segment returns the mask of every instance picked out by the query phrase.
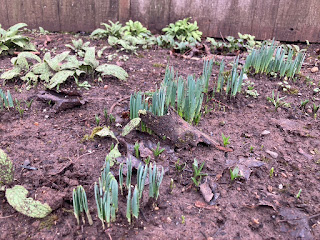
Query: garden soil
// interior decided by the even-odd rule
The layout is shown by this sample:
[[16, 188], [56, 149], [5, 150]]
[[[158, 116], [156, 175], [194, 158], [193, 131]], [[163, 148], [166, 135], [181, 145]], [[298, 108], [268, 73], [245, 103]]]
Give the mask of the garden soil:
[[[106, 156], [115, 140], [96, 137], [92, 140], [86, 140], [84, 136], [89, 135], [96, 126], [95, 114], [100, 117], [100, 126], [110, 126], [117, 137], [128, 120], [129, 102], [128, 97], [136, 91], [151, 91], [160, 87], [167, 64], [185, 78], [188, 74], [201, 75], [203, 66], [202, 55], [190, 59], [171, 55], [169, 50], [157, 49], [141, 50], [134, 54], [128, 54], [129, 60], [122, 62], [117, 57], [111, 62], [123, 67], [129, 74], [128, 81], [121, 81], [113, 77], [104, 77], [102, 82], [91, 78], [85, 79], [93, 86], [88, 90], [78, 90], [87, 101], [84, 105], [55, 112], [51, 104], [37, 100], [37, 94], [46, 88], [41, 84], [27, 91], [25, 83], [20, 79], [4, 82], [0, 79], [1, 89], [7, 90], [25, 106], [24, 102], [33, 99], [30, 109], [26, 109], [21, 118], [17, 110], [1, 110], [0, 115], [0, 146], [15, 163], [15, 179], [13, 185], [22, 185], [28, 190], [31, 197], [41, 200], [41, 196], [46, 194], [55, 210], [44, 219], [35, 219], [24, 216], [13, 209], [6, 200], [4, 192], [0, 192], [0, 239], [266, 239], [320, 239], [320, 122], [312, 112], [312, 103], [320, 104], [320, 95], [312, 90], [319, 87], [320, 72], [310, 70], [319, 63], [316, 52], [320, 45], [310, 45], [302, 71], [302, 76], [295, 81], [289, 80], [292, 89], [291, 94], [282, 90], [277, 83], [281, 80], [257, 75], [247, 77], [259, 94], [257, 98], [247, 96], [244, 87], [242, 93], [234, 99], [228, 99], [223, 94], [215, 96], [214, 100], [205, 97], [200, 123], [195, 127], [222, 145], [222, 133], [230, 138], [229, 151], [225, 152], [214, 147], [203, 144], [178, 149], [169, 139], [164, 140], [154, 135], [134, 131], [122, 139], [120, 150], [123, 155], [133, 154], [132, 146], [138, 140], [144, 147], [144, 152], [150, 154], [158, 142], [166, 150], [157, 158], [151, 158], [159, 165], [163, 166], [166, 172], [160, 190], [160, 197], [154, 205], [148, 204], [147, 191], [141, 202], [139, 218], [129, 225], [126, 218], [126, 196], [119, 196], [119, 209], [116, 222], [104, 230], [97, 214], [93, 185], [98, 181]], [[81, 184], [87, 192], [89, 208], [93, 219], [93, 226], [86, 223], [78, 226], [73, 213], [72, 189]], [[69, 34], [31, 35], [38, 48], [44, 47], [54, 54], [67, 50], [64, 44], [69, 44], [74, 36]], [[195, 158], [200, 163], [205, 163], [203, 171], [207, 176], [202, 178], [201, 190], [192, 183], [192, 164]], [[283, 101], [291, 104], [290, 108], [281, 107], [277, 109], [267, 100], [274, 91], [284, 97]], [[241, 169], [244, 177], [231, 181], [230, 172], [236, 165]], [[3, 71], [11, 68], [10, 56], [0, 57], [0, 67]], [[217, 78], [219, 66], [215, 64], [210, 82], [210, 90]], [[207, 187], [213, 191], [214, 198], [208, 204], [205, 200]], [[107, 62], [106, 56], [116, 53], [116, 49], [109, 49], [104, 52], [101, 63]], [[98, 49], [106, 45], [106, 41], [90, 41]], [[105, 109], [115, 117], [115, 122], [104, 118]], [[300, 109], [300, 102], [306, 99], [310, 100], [305, 109]], [[60, 87], [77, 89], [71, 82]], [[186, 167], [179, 172], [176, 167], [178, 159], [180, 165]], [[215, 60], [221, 62], [222, 56], [212, 55]], [[232, 62], [235, 57], [227, 56], [227, 61]], [[118, 170], [117, 163], [112, 169], [115, 174]], [[240, 57], [240, 62], [244, 62], [244, 52]], [[118, 56], [125, 55], [119, 51]], [[89, 39], [86, 35], [81, 38]]]

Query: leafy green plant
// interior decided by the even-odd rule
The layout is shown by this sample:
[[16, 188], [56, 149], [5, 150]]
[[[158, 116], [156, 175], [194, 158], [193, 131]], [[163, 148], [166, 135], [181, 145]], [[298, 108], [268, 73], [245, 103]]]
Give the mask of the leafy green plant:
[[133, 22], [132, 20], [128, 20], [130, 21], [126, 22], [126, 26], [124, 28], [124, 34], [127, 35], [138, 37], [139, 36], [143, 36], [145, 37], [151, 35], [151, 32], [138, 21]]
[[[42, 61], [37, 55], [26, 52], [19, 53], [18, 57], [12, 58], [11, 62], [14, 64], [14, 68], [2, 74], [0, 78], [7, 80], [20, 76], [22, 80], [27, 81], [27, 85], [36, 84], [39, 79], [45, 82], [47, 88], [51, 89], [56, 87], [58, 89], [61, 84], [71, 77], [73, 77], [79, 86], [78, 77], [83, 74], [88, 74], [92, 76], [97, 75], [102, 76], [111, 75], [125, 81], [128, 75], [124, 69], [116, 65], [106, 64], [99, 65], [99, 61], [95, 57], [95, 47], [87, 47], [83, 61], [79, 61], [74, 55], [69, 55], [70, 51], [66, 51], [51, 58], [50, 52], [45, 54]], [[81, 86], [91, 86], [84, 82]]]
[[160, 187], [163, 177], [164, 173], [164, 169], [162, 166], [162, 170], [161, 173], [158, 173], [158, 169], [155, 163], [154, 166], [150, 163], [149, 170], [149, 198], [151, 198], [155, 200], [155, 201], [157, 200], [159, 196]]
[[9, 90], [7, 90], [7, 94], [4, 93], [0, 87], [0, 110], [4, 109], [2, 108], [4, 107], [9, 110], [9, 109], [14, 107], [14, 106], [13, 102], [12, 97]]
[[230, 173], [231, 181], [232, 181], [238, 178], [242, 177], [240, 173], [240, 171], [238, 167], [237, 166], [233, 169], [234, 170], [230, 169]]
[[191, 177], [192, 180], [196, 187], [200, 187], [199, 186], [201, 182], [202, 176], [207, 176], [207, 174], [201, 172], [204, 166], [205, 162], [204, 162], [199, 166], [197, 159], [195, 157], [193, 164], [192, 163], [193, 173], [193, 177]]
[[222, 136], [223, 144], [225, 147], [230, 144], [230, 140], [229, 142], [230, 136], [226, 137], [222, 132]]
[[12, 26], [8, 29], [6, 30], [2, 28], [0, 23], [0, 55], [8, 53], [12, 54], [14, 50], [25, 51], [36, 51], [36, 50], [35, 46], [31, 43], [30, 42], [29, 38], [25, 36], [19, 34], [20, 29], [27, 26], [27, 24], [23, 23], [19, 23]]
[[165, 34], [173, 37], [180, 41], [188, 41], [192, 38], [199, 42], [201, 41], [202, 32], [198, 31], [197, 20], [192, 23], [189, 22], [190, 18], [186, 18], [182, 20], [178, 20], [178, 21], [174, 23], [170, 23], [167, 27], [162, 29], [162, 31], [166, 33]]
[[[93, 223], [89, 210], [88, 206], [86, 193], [83, 187], [80, 185], [81, 186], [77, 186], [77, 188], [73, 189], [73, 200], [74, 214], [77, 220], [78, 225], [80, 225], [80, 221], [79, 220], [81, 213], [85, 212], [87, 216], [89, 224], [92, 225]], [[85, 221], [83, 215], [82, 218], [83, 222], [85, 225]]]
[[88, 41], [84, 43], [82, 39], [78, 39], [80, 40], [72, 40], [72, 44], [73, 45], [69, 44], [64, 45], [69, 48], [77, 55], [81, 57], [84, 57], [85, 55], [86, 49], [89, 47], [90, 43], [89, 41]]
[[287, 108], [290, 107], [290, 104], [283, 101], [281, 101], [287, 97], [281, 97], [280, 99], [279, 95], [279, 91], [276, 97], [275, 96], [274, 91], [272, 91], [272, 97], [267, 97], [267, 100], [273, 104], [275, 108], [276, 111], [279, 107], [281, 107], [282, 106]]
[[109, 21], [110, 24], [105, 23], [101, 23], [101, 25], [105, 27], [105, 29], [99, 28], [93, 31], [90, 36], [91, 38], [98, 39], [107, 38], [105, 37], [112, 36], [117, 38], [121, 38], [122, 34], [123, 36], [124, 29], [121, 23], [118, 22], [120, 21], [115, 22], [115, 23], [110, 20]]
[[158, 141], [157, 146], [153, 151], [155, 157], [159, 157], [162, 152], [166, 150], [164, 148], [160, 149], [160, 141], [159, 143]]

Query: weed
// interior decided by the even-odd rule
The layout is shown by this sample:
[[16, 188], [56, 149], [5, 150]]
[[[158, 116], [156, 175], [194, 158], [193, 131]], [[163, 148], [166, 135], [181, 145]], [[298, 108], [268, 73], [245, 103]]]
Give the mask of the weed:
[[25, 102], [27, 109], [30, 109], [33, 102], [33, 99], [32, 99], [29, 101], [25, 100]]
[[233, 170], [231, 169], [230, 168], [230, 173], [231, 181], [233, 181], [238, 178], [242, 177], [242, 175], [238, 173], [240, 173], [239, 167], [238, 169], [237, 165]]
[[181, 223], [181, 224], [185, 224], [185, 216], [183, 215], [181, 215], [181, 220], [182, 218]]
[[282, 106], [288, 108], [291, 106], [289, 105], [291, 104], [281, 101], [287, 97], [281, 97], [280, 99], [279, 94], [279, 93], [278, 91], [276, 98], [273, 90], [272, 93], [272, 97], [267, 97], [267, 100], [273, 104], [275, 108], [276, 111], [279, 107], [281, 107]]
[[135, 157], [139, 159], [140, 158], [139, 149], [140, 145], [138, 141], [136, 141], [134, 146], [135, 156]]
[[306, 109], [306, 106], [309, 102], [308, 98], [307, 100], [302, 101], [304, 100], [302, 100], [300, 104], [300, 109]]
[[96, 126], [99, 126], [100, 122], [100, 118], [96, 113], [95, 118]]
[[178, 172], [182, 172], [186, 167], [186, 163], [180, 164], [180, 159], [178, 159], [175, 164], [175, 168]]
[[191, 178], [196, 187], [200, 187], [199, 186], [201, 182], [202, 176], [207, 176], [207, 174], [201, 172], [204, 166], [205, 162], [203, 162], [200, 166], [199, 168], [199, 166], [196, 158], [195, 157], [193, 164], [192, 163], [193, 171], [193, 177]]
[[148, 156], [148, 157], [144, 159], [145, 164], [148, 165], [149, 164], [151, 160], [150, 156]]
[[252, 146], [250, 146], [250, 152], [253, 153], [254, 151], [254, 147]]
[[222, 132], [222, 136], [223, 144], [225, 147], [230, 144], [230, 140], [229, 142], [230, 136], [226, 137]]
[[21, 107], [21, 102], [17, 99], [15, 99], [15, 103], [17, 111], [19, 112], [20, 118], [22, 118], [24, 113], [24, 109], [25, 108]]
[[165, 150], [164, 148], [160, 149], [160, 142], [158, 142], [157, 145], [156, 149], [153, 150], [154, 155], [155, 157], [159, 157], [161, 153]]
[[315, 105], [317, 104], [313, 103], [313, 106], [312, 110], [314, 118], [315, 120], [317, 117], [317, 113], [320, 107], [320, 105]]

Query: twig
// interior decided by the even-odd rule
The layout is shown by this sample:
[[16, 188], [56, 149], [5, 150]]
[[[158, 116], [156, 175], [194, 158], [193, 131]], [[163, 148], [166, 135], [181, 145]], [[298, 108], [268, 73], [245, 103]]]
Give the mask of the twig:
[[109, 114], [112, 114], [114, 108], [123, 101], [130, 99], [130, 96], [126, 97], [125, 97], [121, 99], [112, 105], [110, 109]]
[[225, 42], [225, 40], [221, 32], [222, 31], [219, 32], [221, 37], [224, 42]]
[[299, 220], [307, 219], [311, 220], [309, 219], [315, 218], [320, 216], [320, 213], [317, 214], [313, 215], [300, 218], [292, 219], [287, 219], [279, 220], [279, 222], [296, 221]]
[[13, 214], [14, 215], [2, 216], [0, 218], [1, 219], [9, 218], [15, 215]]

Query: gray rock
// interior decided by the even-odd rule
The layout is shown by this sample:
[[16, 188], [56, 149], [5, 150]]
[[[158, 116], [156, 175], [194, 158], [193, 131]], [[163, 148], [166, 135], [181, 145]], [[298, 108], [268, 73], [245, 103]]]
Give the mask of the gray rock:
[[266, 150], [266, 154], [267, 152], [272, 158], [276, 159], [278, 157], [278, 153], [268, 150]]

